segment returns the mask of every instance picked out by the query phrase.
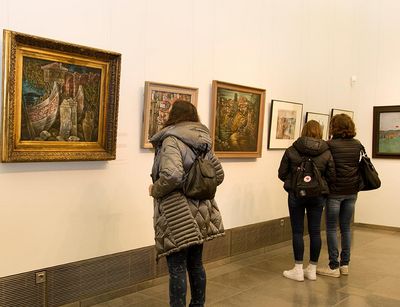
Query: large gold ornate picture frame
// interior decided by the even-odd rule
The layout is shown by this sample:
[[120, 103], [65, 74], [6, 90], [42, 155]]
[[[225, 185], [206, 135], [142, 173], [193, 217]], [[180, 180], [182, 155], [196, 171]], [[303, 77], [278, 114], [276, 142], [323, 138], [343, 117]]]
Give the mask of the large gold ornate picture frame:
[[121, 54], [62, 42], [20, 33], [3, 30], [3, 94], [2, 117], [2, 162], [66, 161], [89, 160], [113, 160], [116, 156], [116, 146], [117, 124]]
[[198, 89], [191, 87], [146, 81], [145, 84], [145, 92], [143, 116], [142, 144], [142, 148], [152, 148], [152, 144], [149, 141], [154, 134], [161, 130], [169, 115], [169, 112], [173, 103], [177, 100], [184, 100], [189, 102], [196, 106], [197, 106], [198, 94]]
[[262, 142], [264, 115], [265, 99], [265, 90], [251, 87], [233, 84], [214, 80], [212, 85], [213, 97], [212, 99], [213, 103], [212, 127], [213, 149], [217, 156], [223, 158], [256, 158], [261, 157], [262, 151]]

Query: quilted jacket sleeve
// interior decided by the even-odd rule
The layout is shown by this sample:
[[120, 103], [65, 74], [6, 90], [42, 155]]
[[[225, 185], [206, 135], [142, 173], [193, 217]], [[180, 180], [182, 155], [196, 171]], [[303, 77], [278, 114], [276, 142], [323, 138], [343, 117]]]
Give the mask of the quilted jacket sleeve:
[[325, 174], [325, 177], [328, 183], [334, 183], [336, 180], [336, 173], [334, 160], [332, 155], [329, 150], [328, 161], [327, 166]]
[[219, 160], [215, 155], [213, 151], [210, 151], [208, 155], [208, 158], [212, 163], [216, 171], [217, 179], [217, 184], [219, 185], [223, 182], [224, 178], [224, 172], [221, 164]]
[[290, 162], [288, 154], [288, 150], [286, 150], [282, 158], [278, 171], [278, 178], [282, 181], [284, 181], [289, 177], [291, 169], [290, 168]]
[[151, 196], [155, 198], [161, 198], [165, 196], [171, 192], [177, 189], [181, 188], [184, 175], [184, 170], [182, 160], [181, 152], [177, 143], [176, 139], [172, 137], [169, 137], [164, 140], [160, 151], [159, 178], [154, 182], [153, 187], [151, 192]]

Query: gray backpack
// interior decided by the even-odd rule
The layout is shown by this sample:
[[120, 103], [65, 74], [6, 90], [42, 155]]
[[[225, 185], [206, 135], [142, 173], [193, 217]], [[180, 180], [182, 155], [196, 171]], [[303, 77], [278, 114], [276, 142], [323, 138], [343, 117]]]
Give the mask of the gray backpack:
[[192, 151], [197, 155], [194, 161], [187, 174], [185, 181], [183, 185], [183, 193], [189, 198], [201, 200], [209, 199], [213, 199], [215, 195], [217, 187], [217, 181], [216, 172], [215, 168], [210, 160], [205, 159], [206, 152], [199, 154], [194, 148], [190, 147]]

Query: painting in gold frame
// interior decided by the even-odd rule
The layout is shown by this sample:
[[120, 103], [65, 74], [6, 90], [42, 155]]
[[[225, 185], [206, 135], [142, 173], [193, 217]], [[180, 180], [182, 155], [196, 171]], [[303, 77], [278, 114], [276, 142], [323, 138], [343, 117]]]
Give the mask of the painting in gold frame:
[[7, 30], [3, 30], [3, 93], [2, 126], [2, 162], [76, 161], [83, 160], [113, 160], [116, 156], [116, 142], [121, 54], [29, 35]]
[[211, 133], [213, 140], [213, 149], [217, 156], [221, 158], [257, 158], [261, 157], [262, 151], [262, 142], [264, 115], [265, 99], [265, 89], [262, 89], [213, 80], [212, 88], [213, 96], [212, 100], [213, 102], [212, 129]]
[[198, 94], [198, 88], [183, 86], [146, 81], [145, 84], [145, 94], [143, 116], [142, 147], [143, 148], [152, 148], [152, 145], [149, 141], [152, 136], [161, 130], [168, 117], [173, 103], [178, 99], [190, 102], [195, 106], [197, 106]]

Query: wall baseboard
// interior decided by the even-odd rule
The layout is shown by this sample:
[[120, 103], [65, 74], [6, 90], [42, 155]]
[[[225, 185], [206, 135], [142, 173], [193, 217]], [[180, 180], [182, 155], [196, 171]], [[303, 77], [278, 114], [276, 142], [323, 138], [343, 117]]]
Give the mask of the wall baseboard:
[[392, 231], [400, 232], [400, 227], [388, 226], [372, 224], [362, 223], [354, 223], [354, 226], [375, 229], [383, 230]]
[[[156, 262], [154, 245], [128, 251], [80, 261], [47, 268], [39, 268], [33, 271], [0, 278], [0, 306], [15, 307], [25, 306], [34, 307], [48, 307], [63, 306], [67, 307], [88, 306], [100, 303], [154, 286], [166, 280], [167, 268], [165, 257]], [[204, 244], [203, 259], [207, 267], [238, 260], [253, 253], [262, 253], [286, 244], [291, 238], [291, 229], [289, 216], [281, 218], [254, 224], [228, 229], [225, 236], [217, 238]], [[38, 271], [45, 271], [47, 280], [43, 283], [36, 284], [35, 278]]]

